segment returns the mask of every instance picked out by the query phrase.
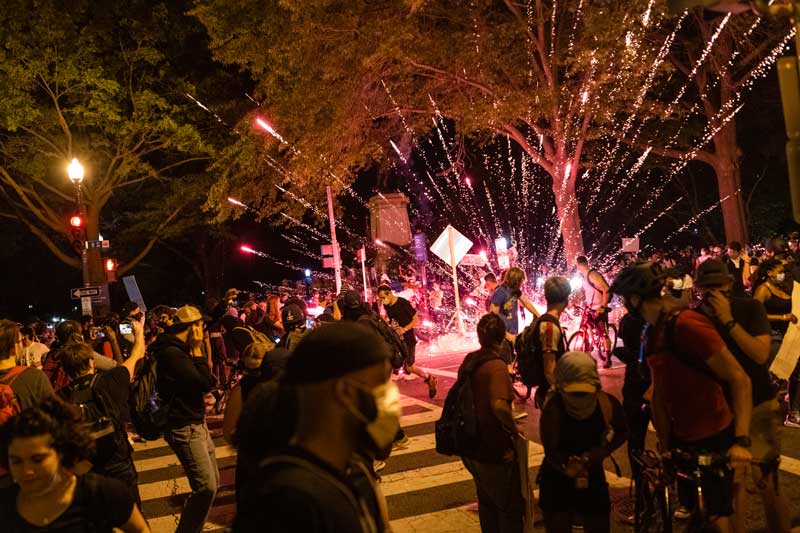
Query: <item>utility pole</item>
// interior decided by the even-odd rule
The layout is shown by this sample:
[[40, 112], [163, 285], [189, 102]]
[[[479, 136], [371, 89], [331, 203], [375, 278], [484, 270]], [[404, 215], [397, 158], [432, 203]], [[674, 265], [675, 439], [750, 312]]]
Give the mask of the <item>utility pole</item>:
[[336, 236], [335, 219], [333, 201], [332, 191], [330, 186], [326, 186], [331, 238], [332, 251], [335, 279], [336, 293], [340, 295], [342, 286], [341, 275], [341, 260], [338, 242]]

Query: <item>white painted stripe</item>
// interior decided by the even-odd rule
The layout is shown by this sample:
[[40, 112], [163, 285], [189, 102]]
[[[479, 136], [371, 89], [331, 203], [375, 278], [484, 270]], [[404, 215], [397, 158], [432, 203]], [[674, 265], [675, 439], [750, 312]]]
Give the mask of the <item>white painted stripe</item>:
[[[172, 453], [168, 455], [154, 458], [140, 460], [135, 462], [137, 471], [140, 473], [161, 468], [165, 468], [173, 466], [180, 465], [179, 459]], [[233, 445], [217, 446], [215, 452], [217, 460], [224, 458], [236, 456], [237, 452]]]

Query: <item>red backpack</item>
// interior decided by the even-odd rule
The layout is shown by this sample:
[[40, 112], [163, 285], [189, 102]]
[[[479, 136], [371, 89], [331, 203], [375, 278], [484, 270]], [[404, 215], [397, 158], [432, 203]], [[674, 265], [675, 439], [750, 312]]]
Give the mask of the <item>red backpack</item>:
[[11, 386], [12, 382], [29, 367], [23, 366], [15, 366], [4, 376], [0, 380], [0, 428], [10, 419], [21, 411], [19, 402]]

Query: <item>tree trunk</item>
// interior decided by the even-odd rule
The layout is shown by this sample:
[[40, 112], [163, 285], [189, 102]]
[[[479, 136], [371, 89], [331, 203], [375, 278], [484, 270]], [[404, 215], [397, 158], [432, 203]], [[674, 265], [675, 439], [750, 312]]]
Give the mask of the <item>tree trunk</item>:
[[739, 149], [736, 139], [736, 126], [733, 119], [716, 133], [713, 139], [715, 148], [715, 158], [713, 166], [716, 175], [726, 238], [728, 242], [737, 241], [745, 245], [748, 241], [748, 236], [743, 195], [741, 188], [741, 176], [739, 164]]
[[577, 257], [584, 254], [584, 248], [581, 229], [581, 223], [576, 192], [577, 168], [571, 168], [568, 157], [564, 161], [555, 165], [555, 173], [552, 184], [556, 205], [560, 231], [564, 245], [564, 253], [568, 269], [573, 265]]

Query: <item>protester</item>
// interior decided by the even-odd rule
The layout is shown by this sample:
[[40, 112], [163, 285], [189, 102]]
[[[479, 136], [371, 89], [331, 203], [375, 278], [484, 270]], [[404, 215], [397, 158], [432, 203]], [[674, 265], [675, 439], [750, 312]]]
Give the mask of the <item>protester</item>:
[[[665, 275], [660, 266], [650, 262], [639, 262], [622, 270], [611, 285], [611, 292], [622, 296], [628, 313], [640, 316], [650, 324], [645, 351], [653, 380], [652, 405], [654, 422], [661, 449], [668, 450], [678, 448], [692, 453], [709, 452], [729, 456], [732, 467], [745, 467], [751, 460], [749, 431], [752, 407], [752, 391], [750, 379], [731, 353], [709, 319], [696, 311], [685, 309], [668, 293], [662, 296]], [[703, 476], [700, 481], [708, 512], [715, 527], [723, 531], [730, 527], [733, 513], [733, 472], [728, 470], [724, 477]], [[692, 500], [685, 500], [680, 503], [690, 509], [697, 503]], [[695, 490], [682, 492], [683, 496], [697, 494]]]
[[180, 533], [196, 533], [201, 532], [214, 500], [219, 483], [219, 475], [214, 444], [205, 421], [205, 405], [204, 396], [213, 388], [213, 380], [207, 357], [202, 352], [205, 316], [195, 307], [185, 306], [180, 308], [174, 317], [170, 332], [160, 335], [151, 347], [158, 363], [157, 392], [167, 405], [168, 418], [164, 438], [180, 461], [187, 476], [192, 490], [183, 510], [176, 531]]
[[407, 375], [411, 374], [421, 377], [428, 386], [429, 398], [435, 398], [437, 391], [437, 377], [429, 374], [416, 365], [416, 349], [417, 341], [414, 329], [419, 323], [418, 314], [409, 301], [396, 295], [388, 285], [381, 285], [378, 289], [378, 295], [383, 305], [390, 323], [397, 333], [403, 337], [407, 348], [407, 354], [404, 363], [404, 369]]
[[[775, 532], [788, 532], [790, 528], [790, 519], [788, 503], [778, 492], [778, 468], [780, 460], [780, 440], [779, 431], [782, 415], [780, 405], [776, 397], [777, 391], [771, 379], [768, 367], [770, 356], [770, 339], [771, 327], [763, 303], [751, 298], [731, 296], [740, 272], [732, 274], [728, 271], [727, 262], [713, 259], [702, 263], [698, 269], [696, 283], [703, 296], [703, 302], [698, 310], [710, 318], [727, 346], [749, 377], [752, 384], [752, 411], [750, 431], [752, 461], [754, 466], [751, 471], [763, 501], [769, 530]], [[744, 483], [739, 483], [739, 507], [745, 506]], [[737, 513], [745, 512], [740, 508]]]
[[121, 365], [102, 373], [96, 373], [94, 365], [93, 352], [90, 346], [84, 343], [71, 343], [62, 348], [62, 359], [65, 370], [72, 381], [68, 386], [58, 392], [60, 396], [69, 402], [78, 403], [88, 397], [93, 406], [111, 424], [107, 431], [111, 433], [96, 440], [95, 454], [91, 458], [91, 472], [116, 479], [124, 483], [132, 499], [141, 507], [136, 470], [132, 455], [132, 449], [128, 440], [125, 424], [130, 418], [128, 403], [130, 392], [130, 383], [137, 364], [145, 355], [144, 317], [131, 323], [134, 333], [134, 341], [128, 358]]
[[282, 323], [285, 330], [285, 333], [278, 343], [278, 347], [284, 348], [292, 352], [299, 343], [310, 331], [306, 326], [306, 316], [303, 308], [294, 303], [287, 303], [283, 308], [281, 312]]
[[507, 364], [511, 363], [514, 343], [520, 331], [519, 324], [519, 306], [520, 302], [533, 316], [535, 320], [540, 315], [528, 298], [522, 294], [521, 286], [525, 279], [524, 270], [513, 266], [505, 273], [502, 285], [497, 286], [491, 298], [490, 312], [499, 315], [503, 320], [506, 327], [506, 337], [508, 344], [503, 353], [503, 357]]
[[268, 351], [274, 347], [261, 342], [253, 342], [243, 350], [241, 360], [243, 367], [243, 376], [239, 381], [230, 391], [230, 395], [227, 402], [223, 422], [223, 434], [226, 441], [232, 444], [236, 444], [235, 432], [243, 406], [253, 388], [268, 379], [262, 371], [262, 363]]
[[[80, 323], [70, 320], [59, 323], [56, 327], [56, 343], [52, 346], [45, 359], [42, 366], [42, 370], [47, 376], [54, 388], [58, 390], [69, 384], [70, 379], [64, 370], [61, 360], [60, 349], [70, 343], [80, 343], [84, 342], [83, 332]], [[116, 362], [100, 354], [94, 352], [93, 358], [96, 370], [105, 371], [117, 366]]]
[[0, 521], [3, 525], [3, 531], [10, 533], [101, 531], [110, 532], [114, 527], [127, 533], [144, 533], [150, 531], [138, 507], [120, 481], [91, 473], [80, 475], [75, 473], [76, 464], [91, 457], [92, 439], [81, 429], [79, 412], [52, 396], [39, 405], [25, 410], [10, 420], [0, 431], [0, 462], [10, 470], [15, 485], [0, 491]]
[[478, 508], [481, 530], [485, 533], [507, 533], [522, 532], [525, 504], [522, 494], [520, 473], [515, 451], [514, 439], [519, 438], [511, 407], [513, 396], [512, 383], [501, 353], [505, 340], [505, 324], [497, 314], [486, 314], [480, 320], [476, 328], [481, 349], [467, 355], [459, 368], [459, 379], [470, 379], [480, 441], [476, 457], [462, 457], [463, 463], [474, 479], [478, 497]]
[[22, 349], [17, 360], [17, 364], [24, 366], [34, 367], [40, 369], [42, 368], [42, 360], [49, 351], [48, 347], [39, 341], [32, 326], [25, 326], [19, 329], [22, 335]]
[[603, 363], [605, 368], [610, 368], [612, 363], [611, 358], [611, 341], [608, 334], [609, 312], [609, 286], [603, 275], [598, 271], [590, 266], [586, 256], [579, 256], [576, 260], [576, 269], [583, 275], [583, 291], [585, 304], [591, 311], [590, 318], [596, 329], [602, 333], [607, 360]]
[[53, 389], [45, 374], [38, 368], [15, 364], [22, 347], [23, 341], [18, 324], [8, 320], [0, 320], [0, 384], [10, 386], [18, 405], [19, 409], [26, 409], [34, 406], [53, 394]]
[[284, 380], [296, 391], [298, 402], [295, 433], [290, 445], [265, 459], [258, 470], [259, 482], [244, 488], [234, 524], [235, 532], [287, 531], [318, 532], [382, 532], [388, 523], [376, 523], [375, 514], [367, 510], [375, 505], [385, 509], [385, 502], [373, 481], [369, 492], [360, 491], [347, 475], [348, 467], [361, 450], [386, 450], [390, 445], [399, 425], [400, 406], [398, 389], [389, 379], [390, 367], [384, 343], [368, 329], [354, 323], [336, 323], [313, 331], [302, 340], [288, 362]]
[[734, 296], [741, 297], [745, 296], [745, 280], [750, 276], [750, 258], [743, 250], [741, 243], [737, 241], [733, 241], [728, 244], [727, 251], [727, 255], [724, 261], [728, 270], [733, 277], [733, 285], [731, 290]]
[[484, 303], [485, 311], [489, 313], [491, 306], [491, 301], [495, 291], [498, 286], [497, 278], [494, 273], [489, 273], [484, 276], [483, 281], [484, 281], [483, 288], [488, 295]]
[[540, 487], [539, 504], [544, 515], [545, 529], [548, 533], [570, 532], [577, 520], [582, 520], [583, 529], [589, 533], [610, 531], [610, 498], [602, 461], [627, 440], [627, 428], [622, 407], [617, 399], [602, 391], [595, 360], [586, 352], [567, 352], [556, 363], [554, 392], [543, 408], [540, 427], [545, 456], [537, 480]]
[[535, 352], [532, 357], [541, 357], [541, 361], [537, 361], [535, 367], [542, 369], [544, 379], [539, 378], [534, 399], [534, 405], [541, 409], [543, 405], [548, 392], [555, 382], [555, 370], [557, 361], [567, 350], [566, 341], [560, 322], [560, 318], [568, 304], [571, 291], [571, 287], [567, 279], [560, 277], [553, 277], [546, 281], [544, 287], [545, 297], [547, 304], [547, 311], [536, 320], [533, 324], [532, 330], [535, 336]]

